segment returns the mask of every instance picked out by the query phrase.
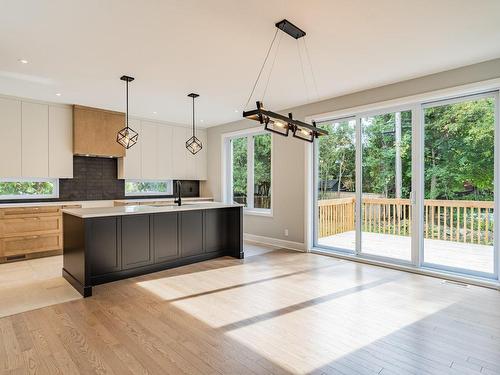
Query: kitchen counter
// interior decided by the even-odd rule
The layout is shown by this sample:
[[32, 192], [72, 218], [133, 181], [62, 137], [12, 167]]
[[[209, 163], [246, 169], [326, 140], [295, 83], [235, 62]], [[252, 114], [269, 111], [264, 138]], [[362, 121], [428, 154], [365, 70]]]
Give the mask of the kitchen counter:
[[93, 208], [63, 209], [63, 229], [64, 241], [63, 264], [63, 277], [85, 297], [92, 296], [92, 287], [105, 283], [223, 256], [229, 256], [239, 259], [244, 258], [243, 243], [243, 205], [212, 202], [189, 202], [179, 206], [159, 204]]
[[[23, 207], [46, 206], [72, 206], [79, 205], [85, 208], [88, 207], [112, 207], [116, 204], [144, 204], [150, 202], [157, 202], [174, 203], [175, 198], [143, 198], [139, 199], [129, 198], [131, 199], [109, 200], [81, 201], [58, 201], [36, 202], [24, 201], [26, 202], [6, 203], [0, 203], [0, 208], [14, 208]], [[195, 201], [212, 201], [213, 197], [183, 197], [182, 200], [186, 202]]]
[[196, 210], [201, 210], [225, 208], [236, 207], [244, 207], [240, 204], [227, 204], [216, 202], [189, 202], [187, 203], [183, 203], [182, 206], [172, 205], [137, 205], [127, 206], [105, 207], [85, 208], [63, 209], [61, 212], [74, 216], [86, 219], [87, 218], [105, 217], [114, 216], [163, 213], [168, 212], [176, 212]]
[[[174, 203], [175, 198], [149, 198], [133, 199], [132, 197], [128, 199], [114, 200], [115, 203], [122, 204], [131, 204], [129, 203], [145, 204], [153, 202], [159, 202]], [[182, 197], [182, 200], [191, 202], [192, 201], [213, 201], [213, 197]]]

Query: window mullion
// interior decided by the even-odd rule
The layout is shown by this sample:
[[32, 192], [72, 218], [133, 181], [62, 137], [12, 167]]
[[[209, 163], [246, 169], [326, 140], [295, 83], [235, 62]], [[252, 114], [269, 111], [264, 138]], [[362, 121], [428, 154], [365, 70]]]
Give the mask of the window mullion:
[[254, 208], [254, 137], [251, 135], [247, 137], [247, 208], [252, 209]]

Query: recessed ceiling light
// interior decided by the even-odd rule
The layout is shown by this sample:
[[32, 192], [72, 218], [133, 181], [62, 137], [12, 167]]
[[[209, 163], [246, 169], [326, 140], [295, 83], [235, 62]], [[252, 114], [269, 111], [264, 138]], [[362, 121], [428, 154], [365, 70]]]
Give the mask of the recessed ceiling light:
[[239, 110], [235, 109], [234, 111], [235, 113], [239, 113]]
[[199, 121], [203, 123], [205, 121], [202, 119]]
[[23, 64], [28, 64], [28, 60], [24, 59], [19, 59], [18, 61]]
[[153, 114], [157, 114], [157, 112], [155, 111], [153, 111]]
[[61, 96], [61, 93], [56, 93], [55, 95], [59, 97]]

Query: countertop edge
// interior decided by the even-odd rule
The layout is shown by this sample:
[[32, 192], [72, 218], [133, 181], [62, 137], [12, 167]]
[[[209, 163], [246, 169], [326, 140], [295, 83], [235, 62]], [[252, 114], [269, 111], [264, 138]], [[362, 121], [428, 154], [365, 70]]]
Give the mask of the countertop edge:
[[[93, 207], [97, 208], [99, 204], [102, 204], [102, 207], [110, 207], [109, 205], [115, 202], [119, 203], [136, 202], [173, 202], [176, 198], [158, 198], [154, 199], [150, 198], [142, 198], [138, 199], [127, 199], [105, 200], [98, 200], [76, 201], [61, 201], [39, 202], [29, 202], [7, 203], [0, 203], [0, 209], [7, 208], [20, 208], [25, 207], [48, 206], [83, 205], [88, 204]], [[183, 197], [182, 200], [185, 201], [213, 201], [213, 197]]]
[[[209, 203], [197, 205], [174, 206], [156, 207], [143, 205], [137, 206], [126, 206], [93, 208], [63, 209], [62, 212], [70, 215], [84, 219], [92, 218], [122, 216], [147, 214], [170, 213], [188, 211], [204, 210], [224, 208], [231, 208], [242, 207], [245, 205], [239, 204]], [[137, 211], [133, 211], [134, 207], [141, 207], [142, 209]]]

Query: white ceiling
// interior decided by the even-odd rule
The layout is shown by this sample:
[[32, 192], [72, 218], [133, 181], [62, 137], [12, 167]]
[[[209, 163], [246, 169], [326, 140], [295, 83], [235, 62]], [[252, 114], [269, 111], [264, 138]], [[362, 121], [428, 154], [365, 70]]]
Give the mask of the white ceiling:
[[[137, 78], [131, 85], [131, 115], [177, 123], [191, 122], [190, 100], [186, 95], [193, 91], [199, 93], [197, 112], [200, 126], [211, 126], [240, 119], [242, 110], [275, 30], [274, 23], [285, 17], [305, 30], [318, 91], [314, 89], [312, 75], [306, 70], [309, 91], [305, 90], [295, 40], [284, 34], [265, 100], [266, 106], [280, 109], [461, 66], [500, 57], [500, 0], [308, 0], [56, 0], [0, 0], [0, 93], [49, 101], [78, 104], [118, 110], [124, 110], [124, 83], [118, 79], [124, 73]], [[263, 89], [259, 88], [249, 107], [261, 96]], [[27, 59], [29, 64], [21, 64], [18, 59]], [[305, 69], [309, 63], [303, 54]]]

